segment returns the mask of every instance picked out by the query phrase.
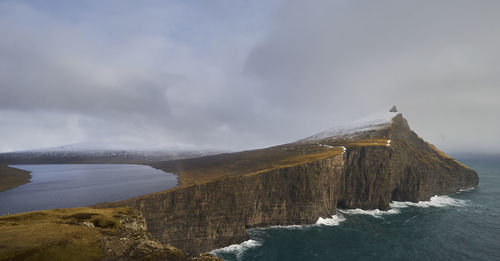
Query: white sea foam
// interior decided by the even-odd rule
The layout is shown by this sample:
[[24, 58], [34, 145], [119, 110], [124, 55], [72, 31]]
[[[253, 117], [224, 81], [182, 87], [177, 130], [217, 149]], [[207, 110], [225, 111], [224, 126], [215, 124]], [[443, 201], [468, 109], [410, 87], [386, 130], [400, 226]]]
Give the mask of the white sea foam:
[[475, 187], [469, 187], [471, 188], [459, 189], [461, 190], [457, 193], [463, 192], [467, 192], [471, 191], [475, 189]]
[[340, 224], [341, 222], [345, 220], [345, 217], [341, 214], [335, 214], [337, 215], [333, 215], [329, 218], [325, 218], [319, 217], [315, 224], [297, 225], [288, 225], [284, 226], [280, 225], [272, 226], [261, 228], [255, 228], [256, 230], [277, 229], [288, 229], [292, 230], [301, 229], [305, 229], [321, 225], [332, 226], [336, 226]]
[[[338, 209], [339, 212], [344, 214], [351, 215], [370, 215], [377, 218], [381, 218], [385, 215], [399, 214], [401, 208], [411, 207], [420, 207], [424, 208], [433, 207], [447, 207], [452, 206], [461, 207], [467, 205], [467, 200], [456, 199], [448, 196], [439, 196], [435, 195], [437, 196], [431, 197], [429, 201], [420, 201], [416, 203], [412, 202], [405, 202], [395, 201], [390, 203], [391, 209], [386, 211], [382, 211], [378, 209], [373, 210], [351, 209]], [[470, 190], [463, 190], [468, 192]]]
[[435, 195], [437, 196], [431, 197], [429, 201], [420, 201], [416, 203], [412, 202], [399, 202], [397, 201], [390, 203], [390, 207], [394, 209], [409, 207], [409, 206], [426, 208], [431, 207], [442, 207], [457, 206], [459, 207], [464, 206], [468, 203], [466, 202], [468, 201], [459, 199], [451, 198], [448, 196], [439, 196]]
[[340, 214], [335, 214], [337, 215], [332, 215], [331, 218], [318, 218], [317, 222], [314, 224], [317, 225], [336, 226], [337, 226], [346, 219]]
[[239, 261], [245, 251], [251, 248], [258, 247], [262, 245], [262, 243], [258, 241], [251, 239], [238, 244], [235, 244], [222, 248], [211, 251], [210, 253], [215, 255], [223, 253], [234, 253]]
[[383, 215], [389, 215], [401, 213], [400, 212], [398, 209], [391, 209], [386, 211], [382, 211], [378, 209], [370, 210], [364, 210], [357, 208], [355, 209], [338, 209], [339, 212], [349, 215], [359, 215], [357, 214], [366, 215], [370, 215], [377, 218], [382, 218]]
[[291, 230], [298, 229], [302, 229], [310, 226], [312, 225], [273, 225], [275, 226], [271, 226], [260, 228], [254, 228], [257, 230], [275, 229], [277, 228], [282, 229], [293, 229]]

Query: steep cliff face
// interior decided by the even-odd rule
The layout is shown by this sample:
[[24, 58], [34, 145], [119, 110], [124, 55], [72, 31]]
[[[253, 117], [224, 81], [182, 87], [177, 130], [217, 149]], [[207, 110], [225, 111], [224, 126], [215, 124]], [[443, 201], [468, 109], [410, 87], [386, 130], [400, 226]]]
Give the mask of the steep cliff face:
[[477, 173], [442, 153], [433, 146], [417, 136], [409, 127], [405, 119], [400, 114], [394, 118], [391, 126], [387, 129], [379, 131], [378, 137], [384, 137], [390, 142], [384, 146], [352, 146], [347, 148], [345, 180], [344, 185], [338, 188], [340, 192], [338, 206], [344, 208], [380, 209], [384, 210], [389, 209], [390, 201], [410, 201], [415, 202], [425, 200], [429, 200], [431, 196], [455, 193], [464, 188], [473, 187], [479, 183]]
[[344, 160], [342, 154], [326, 159], [297, 166], [284, 168], [249, 176], [239, 177], [156, 193], [119, 203], [129, 206], [142, 212], [148, 223], [148, 229], [154, 237], [162, 241], [178, 247], [188, 254], [195, 254], [243, 241], [248, 239], [246, 228], [276, 225], [307, 224], [314, 223], [320, 216], [325, 217], [334, 214], [336, 206], [335, 201], [336, 189], [343, 173]]
[[[195, 254], [247, 240], [246, 228], [261, 227], [276, 225], [309, 224], [316, 222], [319, 217], [328, 217], [335, 214], [336, 208], [388, 209], [391, 201], [413, 201], [426, 200], [437, 194], [449, 194], [464, 188], [476, 186], [478, 182], [477, 173], [457, 162], [421, 139], [409, 128], [405, 119], [399, 114], [390, 119], [390, 124], [376, 122], [376, 128], [366, 128], [361, 132], [355, 134], [334, 130], [334, 133], [342, 133], [339, 137], [320, 135], [281, 147], [272, 151], [279, 151], [298, 147], [317, 146], [337, 149], [341, 146], [345, 146], [345, 151], [323, 158], [249, 174], [222, 178], [199, 184], [185, 185], [168, 191], [152, 194], [121, 202], [105, 204], [101, 206], [116, 206], [125, 205], [140, 211], [146, 219], [149, 231], [156, 239], [177, 247], [189, 254]], [[231, 160], [231, 155], [225, 155], [224, 160]], [[200, 169], [191, 173], [201, 173], [204, 169]], [[196, 160], [190, 160], [189, 164], [196, 164]], [[179, 163], [163, 165], [183, 165]]]

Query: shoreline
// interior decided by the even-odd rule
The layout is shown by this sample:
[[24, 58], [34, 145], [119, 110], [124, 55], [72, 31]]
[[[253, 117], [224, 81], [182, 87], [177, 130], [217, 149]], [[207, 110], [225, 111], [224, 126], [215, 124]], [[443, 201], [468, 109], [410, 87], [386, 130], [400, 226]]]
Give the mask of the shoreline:
[[31, 172], [24, 170], [7, 166], [9, 165], [0, 164], [0, 192], [6, 191], [30, 182], [32, 177]]

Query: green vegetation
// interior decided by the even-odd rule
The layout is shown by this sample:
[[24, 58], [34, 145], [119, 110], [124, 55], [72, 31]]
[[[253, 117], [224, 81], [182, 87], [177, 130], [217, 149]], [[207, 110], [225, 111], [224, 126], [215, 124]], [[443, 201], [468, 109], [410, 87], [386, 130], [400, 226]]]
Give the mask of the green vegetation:
[[0, 164], [0, 192], [3, 191], [10, 189], [29, 182], [31, 178], [31, 176], [29, 172], [24, 170], [19, 169], [6, 166], [7, 165]]
[[116, 218], [132, 212], [125, 208], [104, 209], [82, 208], [75, 208], [73, 209], [58, 209], [25, 213], [0, 217], [0, 260], [97, 260], [103, 257], [102, 247], [100, 241], [103, 236], [115, 233], [120, 224]]

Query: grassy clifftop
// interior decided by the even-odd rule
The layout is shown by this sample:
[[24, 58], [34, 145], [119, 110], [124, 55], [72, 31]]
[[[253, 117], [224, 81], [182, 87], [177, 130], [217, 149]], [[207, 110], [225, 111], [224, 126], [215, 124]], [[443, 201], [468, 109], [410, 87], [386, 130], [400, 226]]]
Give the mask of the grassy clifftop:
[[114, 234], [119, 225], [118, 218], [126, 209], [104, 209], [96, 210], [88, 208], [78, 208], [74, 209], [61, 209], [26, 213], [0, 217], [0, 260], [67, 260], [71, 259], [80, 260], [96, 260], [103, 257], [100, 242], [100, 238], [107, 234]]
[[179, 175], [180, 187], [193, 184], [201, 184], [220, 179], [238, 176], [252, 175], [276, 169], [294, 166], [320, 160], [341, 154], [344, 150], [341, 146], [336, 147], [317, 144], [303, 144], [291, 143], [262, 149], [215, 155], [199, 158], [160, 162], [151, 165], [157, 168]]
[[[186, 256], [179, 250], [173, 247], [159, 243], [153, 240], [147, 231], [144, 219], [131, 209], [125, 208], [116, 208], [96, 209], [84, 207], [86, 208], [59, 209], [31, 212], [0, 217], [0, 260], [48, 260], [52, 261], [63, 260], [88, 261], [95, 260], [188, 260]], [[211, 260], [209, 259], [197, 259], [201, 260]]]

